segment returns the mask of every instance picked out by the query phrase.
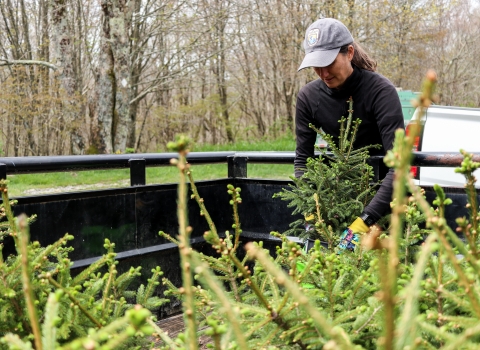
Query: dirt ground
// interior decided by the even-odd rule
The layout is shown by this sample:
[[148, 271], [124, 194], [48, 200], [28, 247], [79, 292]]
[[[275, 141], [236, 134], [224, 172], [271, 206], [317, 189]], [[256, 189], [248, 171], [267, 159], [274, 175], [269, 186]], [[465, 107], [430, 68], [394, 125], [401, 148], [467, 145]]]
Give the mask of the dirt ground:
[[[184, 315], [180, 314], [158, 321], [157, 324], [161, 329], [168, 333], [169, 337], [173, 339], [181, 332], [185, 329], [184, 325], [183, 316]], [[206, 336], [201, 336], [199, 339], [199, 349], [201, 350], [208, 349], [207, 346], [211, 341], [211, 338]], [[156, 346], [162, 346], [162, 341], [160, 340], [155, 343]]]
[[122, 187], [128, 187], [130, 184], [130, 180], [125, 180], [112, 183], [99, 183], [87, 185], [63, 186], [47, 188], [30, 189], [23, 192], [22, 196], [38, 195], [43, 194], [64, 193], [67, 192], [76, 192], [90, 190], [94, 190], [111, 188]]

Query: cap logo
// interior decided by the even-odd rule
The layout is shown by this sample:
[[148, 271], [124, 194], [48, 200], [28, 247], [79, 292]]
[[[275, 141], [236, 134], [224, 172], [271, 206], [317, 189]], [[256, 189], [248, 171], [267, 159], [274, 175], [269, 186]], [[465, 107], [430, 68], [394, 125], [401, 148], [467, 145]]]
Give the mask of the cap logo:
[[313, 29], [308, 32], [307, 39], [308, 46], [310, 46], [310, 47], [314, 45], [318, 42], [319, 38], [319, 31], [321, 31], [317, 28], [318, 29]]

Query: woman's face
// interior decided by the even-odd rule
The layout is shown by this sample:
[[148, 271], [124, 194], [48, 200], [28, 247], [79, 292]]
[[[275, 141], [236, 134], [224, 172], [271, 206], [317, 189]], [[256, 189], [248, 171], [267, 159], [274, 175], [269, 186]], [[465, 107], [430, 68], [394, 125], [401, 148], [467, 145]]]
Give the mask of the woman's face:
[[339, 53], [333, 63], [328, 66], [324, 67], [313, 67], [315, 72], [329, 88], [333, 89], [341, 87], [347, 78], [352, 74], [353, 70], [351, 63], [353, 57], [354, 49], [351, 44], [348, 48], [348, 52], [344, 54]]

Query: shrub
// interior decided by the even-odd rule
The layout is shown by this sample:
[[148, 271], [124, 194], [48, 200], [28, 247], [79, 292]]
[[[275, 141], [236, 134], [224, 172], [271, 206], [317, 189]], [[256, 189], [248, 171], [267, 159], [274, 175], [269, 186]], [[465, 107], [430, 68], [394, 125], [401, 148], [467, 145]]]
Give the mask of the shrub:
[[[324, 148], [319, 148], [321, 153], [319, 158], [308, 158], [305, 173], [299, 178], [291, 177], [294, 183], [273, 196], [289, 202], [288, 207], [294, 207], [293, 214], [301, 214], [306, 219], [298, 219], [291, 224], [291, 229], [284, 234], [313, 239], [321, 239], [331, 248], [336, 244], [341, 234], [350, 222], [360, 215], [365, 205], [369, 203], [375, 193], [375, 183], [372, 183], [373, 175], [373, 168], [367, 163], [370, 148], [378, 148], [379, 144], [354, 150], [353, 145], [361, 120], [353, 121], [353, 101], [350, 97], [348, 118], [343, 117], [339, 120], [340, 126], [340, 135], [337, 142], [329, 135], [309, 125], [318, 132], [327, 143], [329, 152]], [[306, 223], [312, 226], [311, 230], [305, 230]]]
[[73, 277], [70, 272], [71, 262], [67, 255], [74, 249], [66, 245], [74, 237], [68, 234], [53, 244], [43, 248], [38, 242], [29, 242], [28, 218], [24, 215], [14, 219], [8, 194], [7, 182], [0, 179], [0, 189], [3, 199], [0, 209], [0, 219], [6, 219], [1, 223], [0, 239], [14, 239], [18, 254], [9, 256], [4, 262], [0, 249], [0, 332], [1, 341], [0, 349], [31, 349], [31, 341], [36, 349], [53, 349], [59, 347], [66, 349], [94, 348], [119, 349], [150, 343], [145, 336], [152, 333], [152, 327], [146, 323], [151, 319], [149, 310], [155, 310], [168, 300], [152, 296], [162, 272], [159, 267], [153, 270], [147, 285], [142, 285], [135, 291], [129, 289], [130, 284], [140, 273], [140, 268], [132, 268], [121, 275], [117, 274], [114, 248], [114, 244], [105, 239], [106, 254], [79, 274]]

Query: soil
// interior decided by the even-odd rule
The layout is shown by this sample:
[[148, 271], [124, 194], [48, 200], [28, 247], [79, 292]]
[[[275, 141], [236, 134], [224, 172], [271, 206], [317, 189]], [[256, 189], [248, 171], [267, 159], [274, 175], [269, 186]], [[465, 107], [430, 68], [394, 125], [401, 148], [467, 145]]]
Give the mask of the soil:
[[87, 185], [88, 184], [69, 186], [63, 186], [47, 188], [30, 189], [23, 192], [22, 196], [38, 195], [45, 194], [63, 193], [68, 192], [76, 192], [90, 190], [94, 190], [106, 188], [127, 187], [130, 185], [130, 180], [123, 180], [114, 183], [110, 182], [106, 183], [99, 183]]
[[[168, 318], [160, 320], [156, 323], [163, 331], [167, 332], [170, 338], [175, 339], [177, 335], [185, 330], [185, 328], [182, 314], [177, 314], [179, 315], [172, 316]], [[212, 339], [207, 336], [199, 336], [199, 349], [201, 350], [208, 349], [207, 344], [211, 343]], [[159, 340], [155, 342], [155, 346], [161, 346], [163, 341]]]

